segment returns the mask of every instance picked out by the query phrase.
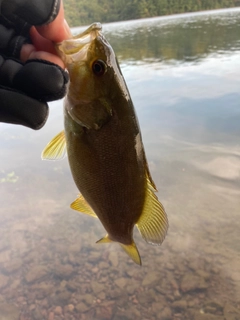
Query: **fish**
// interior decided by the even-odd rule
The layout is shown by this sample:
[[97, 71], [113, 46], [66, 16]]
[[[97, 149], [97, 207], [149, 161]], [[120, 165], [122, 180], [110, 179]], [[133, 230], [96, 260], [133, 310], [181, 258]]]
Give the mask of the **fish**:
[[64, 130], [52, 139], [42, 153], [42, 159], [55, 160], [62, 159], [67, 154], [71, 173], [80, 194], [70, 206], [73, 209], [99, 219], [107, 233], [107, 234], [96, 243], [104, 243], [117, 242], [138, 266], [142, 264], [140, 255], [133, 238], [133, 232], [135, 225], [144, 239], [148, 244], [159, 245], [164, 241], [168, 227], [168, 219], [164, 208], [156, 195], [157, 189], [149, 170], [139, 125], [131, 97], [117, 59], [111, 46], [103, 34], [101, 24], [97, 22], [92, 24], [82, 33], [55, 45], [57, 52], [64, 62], [70, 79], [64, 102]]

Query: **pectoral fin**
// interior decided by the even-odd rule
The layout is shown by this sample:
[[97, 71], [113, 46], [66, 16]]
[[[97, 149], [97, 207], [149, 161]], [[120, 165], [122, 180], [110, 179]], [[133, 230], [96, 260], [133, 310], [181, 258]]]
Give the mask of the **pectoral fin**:
[[86, 200], [84, 199], [82, 195], [81, 195], [69, 206], [73, 209], [89, 215], [93, 217], [98, 218], [97, 216]]
[[64, 158], [66, 154], [66, 146], [65, 135], [64, 131], [62, 131], [51, 140], [47, 145], [43, 151], [41, 156], [43, 160], [59, 160]]
[[136, 225], [140, 232], [143, 238], [146, 242], [151, 244], [160, 245], [163, 241], [166, 235], [168, 227], [168, 220], [163, 205], [159, 201], [152, 189], [153, 188], [151, 182], [147, 178], [147, 184], [146, 197], [144, 205], [143, 212], [139, 220]]

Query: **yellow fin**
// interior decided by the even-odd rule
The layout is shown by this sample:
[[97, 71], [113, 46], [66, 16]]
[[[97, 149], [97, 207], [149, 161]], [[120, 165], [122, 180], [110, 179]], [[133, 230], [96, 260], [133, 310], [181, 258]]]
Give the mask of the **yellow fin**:
[[143, 211], [136, 225], [140, 232], [143, 238], [146, 242], [151, 244], [160, 245], [163, 241], [166, 235], [168, 227], [168, 220], [163, 205], [159, 201], [152, 189], [152, 184], [147, 177], [147, 184], [146, 197], [144, 205]]
[[142, 265], [141, 260], [141, 258], [139, 252], [135, 243], [133, 241], [133, 243], [129, 245], [125, 245], [121, 243], [119, 243], [124, 250], [135, 263], [139, 265]]
[[65, 135], [64, 131], [62, 131], [51, 140], [47, 145], [43, 151], [41, 157], [45, 160], [59, 160], [64, 158], [66, 154], [66, 146]]
[[144, 165], [145, 167], [146, 172], [146, 176], [148, 184], [148, 188], [149, 187], [154, 191], [156, 192], [157, 190], [156, 186], [151, 176], [147, 161], [145, 151], [143, 150]]
[[[135, 243], [133, 240], [132, 244], [128, 245], [123, 244], [119, 242], [118, 242], [120, 245], [129, 256], [136, 264], [141, 265], [141, 258]], [[109, 238], [108, 233], [107, 235], [96, 242], [97, 243], [109, 243], [114, 242]]]
[[108, 233], [107, 235], [96, 242], [97, 243], [109, 243], [114, 242], [109, 238]]
[[70, 206], [73, 209], [89, 215], [94, 217], [97, 218], [97, 216], [94, 212], [93, 210], [87, 202], [83, 197], [81, 194]]

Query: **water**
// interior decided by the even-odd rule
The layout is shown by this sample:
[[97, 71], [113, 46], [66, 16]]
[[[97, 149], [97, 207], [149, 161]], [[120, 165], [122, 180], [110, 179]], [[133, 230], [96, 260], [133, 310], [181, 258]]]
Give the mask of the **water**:
[[170, 224], [168, 235], [161, 247], [153, 247], [146, 244], [136, 231], [135, 239], [142, 257], [143, 267], [136, 266], [117, 245], [96, 245], [95, 241], [106, 234], [98, 221], [70, 209], [69, 205], [76, 197], [78, 192], [72, 180], [66, 160], [55, 162], [41, 161], [40, 154], [47, 142], [62, 129], [62, 101], [52, 103], [49, 121], [42, 130], [35, 132], [22, 127], [1, 124], [0, 191], [1, 196], [0, 223], [0, 319], [23, 320], [93, 319], [100, 320], [116, 319], [172, 320], [227, 320], [240, 319], [240, 240], [239, 234], [240, 182], [240, 25], [240, 9], [236, 9], [110, 24], [104, 26], [105, 33], [117, 54], [137, 111], [151, 172], [159, 190], [158, 196], [166, 208]]

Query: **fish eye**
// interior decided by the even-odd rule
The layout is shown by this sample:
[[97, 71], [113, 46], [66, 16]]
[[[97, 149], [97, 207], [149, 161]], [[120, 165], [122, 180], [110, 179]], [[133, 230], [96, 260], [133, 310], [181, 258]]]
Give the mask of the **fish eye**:
[[97, 61], [94, 61], [92, 65], [92, 69], [95, 75], [98, 76], [102, 76], [106, 71], [107, 67], [104, 61], [100, 60], [95, 60]]

